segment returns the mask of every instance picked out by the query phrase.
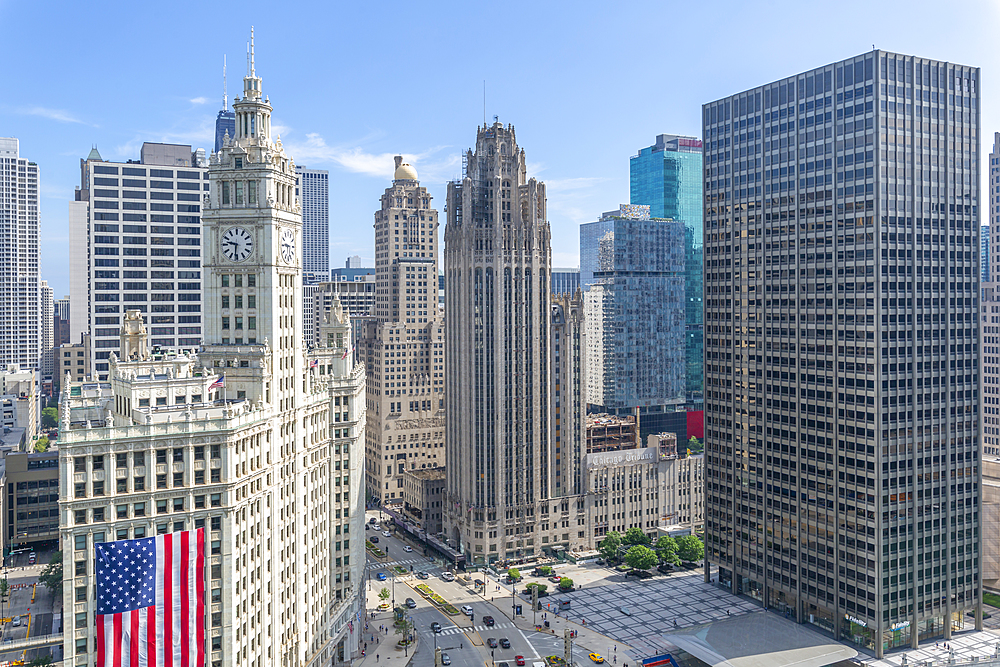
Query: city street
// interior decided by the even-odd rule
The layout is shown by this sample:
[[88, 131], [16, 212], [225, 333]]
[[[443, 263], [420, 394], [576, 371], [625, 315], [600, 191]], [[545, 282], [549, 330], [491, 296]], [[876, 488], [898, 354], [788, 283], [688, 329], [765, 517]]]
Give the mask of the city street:
[[[378, 535], [377, 546], [388, 554], [384, 562], [368, 554], [367, 594], [369, 613], [381, 602], [377, 593], [383, 588], [390, 591], [389, 604], [403, 604], [406, 598], [412, 598], [418, 606], [409, 613], [419, 640], [414, 665], [432, 665], [435, 646], [450, 656], [453, 667], [478, 667], [506, 661], [513, 667], [515, 655], [522, 655], [528, 660], [539, 660], [540, 656], [554, 653], [562, 655], [562, 637], [516, 627], [510, 619], [510, 591], [496, 591], [496, 581], [488, 581], [485, 595], [465, 586], [458, 580], [447, 582], [440, 577], [449, 568], [439, 559], [435, 561], [423, 556], [423, 546], [398, 539], [395, 535], [388, 537], [371, 527], [365, 532], [366, 539]], [[377, 649], [370, 649], [362, 665], [404, 664], [406, 656], [394, 646], [399, 637], [393, 634], [391, 611], [376, 613], [376, 619], [370, 618], [365, 640], [374, 636], [378, 644]], [[426, 584], [456, 607], [468, 604], [474, 609], [472, 621], [463, 613], [456, 616], [448, 616], [422, 597], [414, 588], [421, 583]], [[414, 570], [404, 575], [393, 575], [392, 568], [397, 565]], [[496, 621], [492, 628], [483, 623], [483, 616], [492, 616]], [[431, 577], [422, 581], [415, 576], [418, 571], [426, 571]], [[433, 622], [441, 623], [441, 633], [433, 633], [430, 627]], [[501, 638], [509, 639], [510, 649], [504, 649], [498, 645]], [[388, 636], [379, 633], [379, 625], [390, 625]], [[498, 647], [492, 650], [486, 642], [491, 638], [497, 640]], [[528, 615], [530, 604], [519, 600]], [[368, 517], [379, 517], [378, 511], [368, 511]], [[385, 573], [386, 581], [377, 580], [379, 572]], [[408, 553], [403, 548], [408, 545], [414, 550]]]
[[[22, 651], [2, 653], [2, 644], [14, 640], [51, 634], [53, 630], [53, 606], [55, 602], [49, 590], [38, 582], [38, 578], [51, 557], [50, 553], [39, 554], [35, 564], [28, 566], [28, 554], [16, 554], [5, 570], [10, 592], [0, 614], [2, 618], [20, 617], [20, 625], [16, 628], [12, 621], [5, 622], [0, 629], [0, 661], [22, 659]], [[24, 660], [29, 661], [37, 657], [53, 654], [53, 649], [48, 648], [30, 649], [24, 653]]]

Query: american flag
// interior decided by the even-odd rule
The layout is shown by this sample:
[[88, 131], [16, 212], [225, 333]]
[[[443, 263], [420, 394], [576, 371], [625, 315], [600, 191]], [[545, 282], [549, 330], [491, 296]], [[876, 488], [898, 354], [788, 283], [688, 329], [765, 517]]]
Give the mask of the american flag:
[[342, 359], [346, 359], [349, 353], [349, 352], [353, 352], [355, 348], [356, 347], [352, 345], [349, 351], [345, 345], [345, 350], [342, 356]]
[[317, 367], [318, 365], [318, 360], [314, 359], [310, 361], [310, 363], [309, 368], [312, 369]]
[[97, 667], [205, 667], [205, 607], [204, 528], [142, 539], [95, 543], [97, 584]]
[[225, 387], [225, 376], [220, 374], [216, 379], [208, 388], [209, 391], [213, 389]]

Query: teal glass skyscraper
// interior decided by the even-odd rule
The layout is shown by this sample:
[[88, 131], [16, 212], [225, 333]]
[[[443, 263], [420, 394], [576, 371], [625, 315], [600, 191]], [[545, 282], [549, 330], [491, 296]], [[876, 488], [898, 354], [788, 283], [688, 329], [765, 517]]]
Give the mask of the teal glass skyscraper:
[[668, 218], [685, 224], [686, 395], [689, 404], [700, 403], [703, 396], [703, 368], [702, 364], [703, 332], [702, 243], [703, 237], [702, 170], [702, 141], [694, 137], [662, 134], [657, 136], [655, 144], [640, 150], [638, 154], [630, 158], [630, 204], [649, 205], [651, 218]]

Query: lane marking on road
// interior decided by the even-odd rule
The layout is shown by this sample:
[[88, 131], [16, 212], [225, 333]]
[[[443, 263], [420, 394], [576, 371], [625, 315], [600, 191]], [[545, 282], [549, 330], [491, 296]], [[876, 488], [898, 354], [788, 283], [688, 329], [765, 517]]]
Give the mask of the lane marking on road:
[[536, 659], [540, 659], [540, 656], [533, 644], [528, 640], [523, 631], [519, 628], [515, 626], [515, 628], [522, 637], [526, 644], [535, 652], [534, 656]]

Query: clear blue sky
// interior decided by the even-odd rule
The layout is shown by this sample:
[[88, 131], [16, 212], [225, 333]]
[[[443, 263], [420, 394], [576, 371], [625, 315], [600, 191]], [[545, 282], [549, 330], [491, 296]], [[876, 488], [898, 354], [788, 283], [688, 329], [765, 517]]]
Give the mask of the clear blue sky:
[[877, 48], [983, 67], [983, 154], [991, 149], [993, 133], [1000, 125], [1000, 59], [1000, 3], [983, 1], [699, 2], [310, 2], [292, 3], [224, 2], [35, 2], [0, 0], [0, 21], [4, 38], [0, 135], [20, 138], [21, 155], [41, 165], [42, 273], [59, 296], [68, 293], [67, 205], [79, 180], [79, 162], [95, 143], [106, 160], [137, 159], [142, 141], [184, 142], [211, 151], [215, 113], [221, 107], [223, 54], [228, 54], [230, 97], [240, 93], [250, 24], [256, 28], [257, 71], [274, 107], [274, 124], [297, 164], [330, 170], [331, 264], [338, 267], [349, 254], [373, 258], [372, 221], [380, 193], [390, 184], [393, 154], [405, 153], [443, 211], [447, 181], [460, 176], [462, 152], [474, 143], [476, 126], [483, 121], [483, 79], [487, 86], [486, 115], [514, 125], [532, 175], [547, 182], [555, 266], [578, 264], [578, 225], [628, 201], [628, 158], [663, 133], [700, 135], [700, 104], [803, 70]]

